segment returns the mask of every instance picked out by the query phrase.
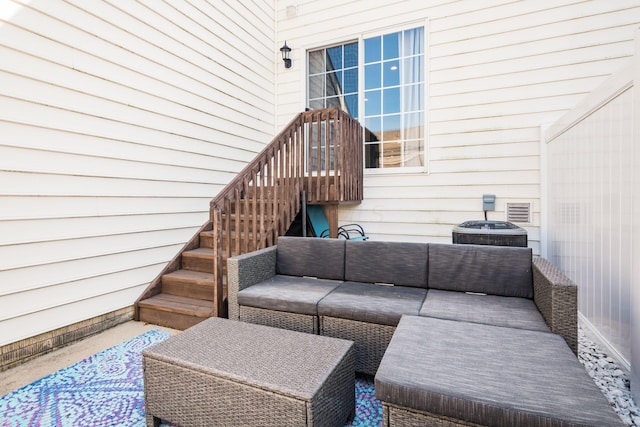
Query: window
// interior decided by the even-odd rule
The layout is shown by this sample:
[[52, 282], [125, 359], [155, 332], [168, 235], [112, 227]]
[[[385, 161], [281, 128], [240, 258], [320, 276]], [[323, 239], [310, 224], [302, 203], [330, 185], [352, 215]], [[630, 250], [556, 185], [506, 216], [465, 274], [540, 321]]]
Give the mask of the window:
[[352, 117], [358, 119], [358, 42], [350, 43], [309, 52], [308, 61], [309, 78], [308, 83], [308, 104], [311, 109], [316, 109], [337, 106], [350, 113]]
[[[359, 59], [359, 42], [352, 42], [308, 52], [308, 106], [312, 109], [338, 106], [360, 121], [364, 128], [365, 168], [378, 169], [423, 168], [425, 164], [425, 126], [424, 27], [419, 27], [362, 39], [361, 55]], [[359, 74], [364, 79], [359, 86]]]
[[424, 167], [424, 32], [422, 27], [407, 30], [364, 39], [364, 104], [363, 125], [365, 129], [365, 168]]

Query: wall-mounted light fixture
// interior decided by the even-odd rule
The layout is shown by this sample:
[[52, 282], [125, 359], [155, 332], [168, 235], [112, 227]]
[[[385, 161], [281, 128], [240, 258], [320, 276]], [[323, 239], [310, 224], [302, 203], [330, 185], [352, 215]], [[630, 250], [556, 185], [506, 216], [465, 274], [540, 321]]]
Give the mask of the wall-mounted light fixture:
[[290, 51], [291, 53], [291, 48], [287, 45], [285, 40], [285, 43], [280, 49], [285, 68], [291, 68], [292, 64], [291, 60], [289, 57]]

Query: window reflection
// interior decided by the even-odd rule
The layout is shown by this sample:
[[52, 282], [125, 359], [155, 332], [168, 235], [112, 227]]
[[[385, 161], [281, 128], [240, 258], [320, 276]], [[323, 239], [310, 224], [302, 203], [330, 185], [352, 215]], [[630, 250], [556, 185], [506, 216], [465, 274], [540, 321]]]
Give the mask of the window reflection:
[[424, 166], [424, 154], [423, 156], [424, 149], [423, 144], [424, 144], [422, 139], [418, 140], [406, 141], [404, 145], [405, 148], [403, 158], [404, 158], [403, 165], [405, 167], [420, 167]]
[[365, 116], [377, 115], [381, 114], [382, 97], [382, 92], [379, 90], [374, 90], [370, 91], [365, 91]]
[[400, 45], [400, 33], [394, 33], [383, 36], [383, 59], [393, 59], [399, 57], [400, 48], [399, 43]]
[[[415, 28], [363, 39], [363, 58], [359, 58], [358, 42], [352, 42], [311, 51], [308, 55], [308, 106], [313, 109], [334, 106], [344, 109], [364, 124], [365, 164], [367, 168], [424, 167], [425, 146], [425, 77], [424, 28]], [[362, 71], [364, 93], [359, 94], [359, 66], [364, 67]], [[364, 106], [364, 111], [359, 111], [358, 105]]]
[[401, 115], [397, 114], [395, 115], [387, 115], [383, 117], [383, 141], [396, 140], [401, 139]]
[[365, 137], [366, 167], [373, 168], [419, 167], [424, 165], [424, 48], [424, 32], [421, 27], [370, 38], [364, 39], [364, 51], [365, 65], [364, 76], [365, 98], [364, 124], [366, 128]]
[[322, 72], [325, 70], [324, 59], [324, 55], [323, 51], [314, 51], [309, 53], [309, 74], [317, 74]]
[[336, 106], [350, 113], [354, 118], [358, 119], [358, 104], [357, 100], [358, 88], [358, 43], [354, 42], [309, 52], [308, 57], [309, 64], [308, 93], [308, 104], [310, 108], [324, 108]]
[[392, 114], [400, 112], [400, 87], [392, 87], [394, 88], [384, 89], [383, 92], [383, 114]]
[[381, 70], [381, 66], [380, 62], [375, 64], [365, 65], [365, 74], [364, 79], [365, 85], [365, 89], [369, 89], [380, 88], [382, 83], [381, 76], [382, 75]]
[[393, 60], [391, 61], [387, 61], [383, 63], [382, 67], [384, 75], [384, 87], [395, 86], [400, 85], [400, 64], [399, 60]]
[[376, 116], [374, 117], [369, 117], [365, 119], [365, 142], [374, 142], [382, 140], [382, 120], [380, 116]]
[[381, 37], [372, 37], [374, 38], [364, 39], [364, 59], [365, 63], [369, 63], [379, 61], [381, 60]]
[[330, 48], [326, 50], [326, 71], [331, 71], [341, 69], [343, 68], [342, 63], [342, 46], [338, 46], [336, 47]]

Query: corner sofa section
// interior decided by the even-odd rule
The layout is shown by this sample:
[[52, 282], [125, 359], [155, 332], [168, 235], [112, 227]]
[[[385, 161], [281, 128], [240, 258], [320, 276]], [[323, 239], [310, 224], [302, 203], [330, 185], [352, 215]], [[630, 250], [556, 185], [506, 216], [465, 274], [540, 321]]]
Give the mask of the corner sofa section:
[[229, 288], [228, 292], [229, 318], [351, 340], [355, 342], [358, 372], [375, 374], [398, 323], [403, 315], [424, 316], [556, 333], [562, 336], [573, 352], [577, 353], [577, 290], [574, 284], [544, 259], [532, 257], [531, 248], [368, 241], [280, 237], [276, 246], [228, 259]]

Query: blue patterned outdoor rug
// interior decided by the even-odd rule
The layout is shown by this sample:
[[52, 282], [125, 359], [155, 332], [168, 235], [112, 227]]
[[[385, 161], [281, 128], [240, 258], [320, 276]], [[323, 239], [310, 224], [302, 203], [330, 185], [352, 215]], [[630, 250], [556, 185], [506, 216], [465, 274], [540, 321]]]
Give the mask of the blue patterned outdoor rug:
[[[156, 330], [152, 330], [101, 352], [10, 393], [0, 398], [0, 427], [33, 427], [37, 426], [74, 427], [145, 427], [144, 394], [141, 351], [151, 345], [166, 340], [171, 334]], [[355, 418], [351, 426], [380, 426], [382, 419], [381, 403], [375, 398], [373, 379], [358, 377], [356, 381], [356, 393], [357, 405]]]

